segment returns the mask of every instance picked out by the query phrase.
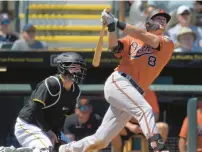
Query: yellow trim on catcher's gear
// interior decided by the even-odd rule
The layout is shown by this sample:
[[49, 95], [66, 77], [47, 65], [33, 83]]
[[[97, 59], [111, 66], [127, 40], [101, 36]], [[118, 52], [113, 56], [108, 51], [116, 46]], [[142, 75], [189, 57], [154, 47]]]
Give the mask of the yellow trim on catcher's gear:
[[41, 103], [45, 106], [46, 105], [45, 102], [44, 102], [41, 100], [35, 98], [32, 100], [40, 103]]
[[65, 81], [61, 74], [59, 76], [63, 83]]

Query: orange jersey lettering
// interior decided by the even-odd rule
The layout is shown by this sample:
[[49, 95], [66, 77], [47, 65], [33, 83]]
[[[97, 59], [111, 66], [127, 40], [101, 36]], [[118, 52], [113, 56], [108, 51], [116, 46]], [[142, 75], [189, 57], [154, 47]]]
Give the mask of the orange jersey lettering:
[[174, 49], [174, 44], [170, 39], [169, 37], [165, 36], [159, 36], [160, 40], [160, 50], [157, 50], [148, 45], [146, 45], [143, 41], [133, 38], [129, 36], [127, 36], [122, 39], [119, 40], [124, 44], [124, 48], [122, 52], [118, 54], [115, 55], [120, 58], [120, 63], [116, 69], [114, 70], [117, 70], [121, 72], [123, 72], [131, 76], [142, 89], [146, 90], [149, 86], [155, 79], [160, 73], [170, 59]]

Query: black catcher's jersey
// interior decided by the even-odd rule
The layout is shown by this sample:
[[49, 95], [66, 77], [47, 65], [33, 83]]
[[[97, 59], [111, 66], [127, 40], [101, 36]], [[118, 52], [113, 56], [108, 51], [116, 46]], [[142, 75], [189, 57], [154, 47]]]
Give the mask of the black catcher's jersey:
[[69, 91], [66, 90], [63, 86], [60, 75], [54, 75], [56, 76], [51, 76], [47, 78], [43, 81], [37, 85], [36, 89], [32, 92], [31, 96], [27, 104], [23, 107], [19, 113], [18, 117], [30, 124], [33, 124], [38, 126], [43, 130], [48, 130], [50, 129], [56, 133], [60, 131], [63, 126], [65, 118], [65, 115], [68, 115], [74, 112], [75, 106], [76, 103], [80, 95], [80, 91], [79, 86], [75, 83], [74, 83]]

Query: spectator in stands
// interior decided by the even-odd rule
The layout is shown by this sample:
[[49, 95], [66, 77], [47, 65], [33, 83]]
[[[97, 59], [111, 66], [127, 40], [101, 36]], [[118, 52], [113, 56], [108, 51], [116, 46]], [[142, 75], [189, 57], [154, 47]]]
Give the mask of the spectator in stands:
[[[202, 101], [198, 102], [197, 118], [197, 152], [202, 152]], [[179, 136], [180, 137], [179, 140], [179, 151], [182, 152], [187, 152], [187, 144], [188, 128], [188, 117], [185, 117], [184, 121], [183, 122], [181, 130]]]
[[194, 33], [191, 29], [187, 27], [183, 27], [180, 32], [177, 36], [178, 43], [176, 44], [177, 48], [173, 51], [178, 52], [194, 52], [201, 51], [202, 49], [202, 48], [198, 47], [198, 49], [195, 48], [197, 47], [193, 47], [194, 43], [195, 42], [197, 37], [196, 33]]
[[195, 0], [194, 5], [194, 10], [196, 19], [195, 20], [195, 25], [198, 26], [202, 27], [202, 1]]
[[[128, 140], [131, 137], [135, 134], [142, 134], [142, 131], [140, 127], [139, 126], [138, 122], [133, 117], [126, 125], [124, 129], [119, 133], [119, 135], [112, 140], [113, 151], [116, 152], [122, 152], [123, 145], [124, 141]], [[146, 101], [148, 101], [150, 105], [153, 109], [154, 114], [155, 116], [155, 120], [158, 121], [159, 119], [159, 107], [156, 94], [152, 91], [149, 88], [145, 93], [145, 97]], [[164, 141], [166, 142], [168, 134], [168, 125], [166, 123], [162, 122], [158, 122], [157, 125], [157, 127]]]
[[177, 44], [177, 35], [179, 35], [179, 31], [180, 33], [182, 27], [187, 27], [191, 28], [191, 29], [195, 34], [196, 32], [197, 38], [193, 46], [193, 49], [196, 50], [197, 50], [199, 46], [201, 49], [202, 45], [202, 29], [199, 27], [193, 25], [192, 26], [190, 22], [191, 20], [191, 11], [189, 7], [182, 5], [184, 6], [180, 6], [177, 10], [177, 15], [178, 23], [177, 25], [173, 27], [168, 30], [168, 34], [175, 44], [176, 42]]
[[175, 1], [171, 0], [161, 1], [157, 0], [159, 1], [155, 0], [147, 0], [148, 5], [152, 5], [158, 8], [160, 8], [169, 13], [170, 13], [178, 8], [179, 6], [184, 5], [189, 6], [187, 7], [193, 8], [194, 2], [192, 1]]
[[7, 49], [11, 48], [13, 44], [18, 38], [17, 34], [11, 32], [10, 29], [10, 25], [11, 21], [8, 15], [9, 14], [3, 13], [1, 14], [0, 15], [0, 48], [3, 49]]
[[194, 2], [194, 10], [199, 13], [201, 13], [202, 11], [202, 1], [196, 0]]
[[136, 26], [142, 29], [146, 30], [145, 25], [146, 18], [147, 18], [151, 11], [152, 12], [155, 8], [155, 6], [151, 5], [150, 5], [146, 7], [144, 11], [144, 15], [145, 19], [144, 21], [140, 21], [137, 25], [136, 23]]
[[93, 112], [93, 108], [90, 104], [89, 100], [88, 99], [83, 97], [84, 98], [80, 98], [80, 99], [76, 105], [75, 114], [72, 115], [67, 117], [66, 118], [63, 131], [64, 131], [64, 134], [72, 141], [76, 141], [81, 139], [87, 136], [94, 134], [101, 123], [101, 117]]
[[47, 44], [43, 42], [36, 40], [35, 41], [36, 29], [33, 24], [26, 24], [23, 29], [22, 38], [23, 39], [18, 40], [14, 43], [12, 48], [11, 50], [19, 51], [23, 51], [38, 50], [43, 50], [48, 49]]

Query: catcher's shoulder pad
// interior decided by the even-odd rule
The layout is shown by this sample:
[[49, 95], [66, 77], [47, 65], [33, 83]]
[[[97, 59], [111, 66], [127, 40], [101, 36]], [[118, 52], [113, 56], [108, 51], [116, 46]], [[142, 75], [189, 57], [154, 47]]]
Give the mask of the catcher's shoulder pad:
[[58, 94], [60, 90], [61, 85], [59, 79], [58, 78], [54, 76], [52, 76], [48, 77], [46, 80], [45, 78], [45, 83], [46, 87], [50, 94], [51, 95], [53, 96]]

